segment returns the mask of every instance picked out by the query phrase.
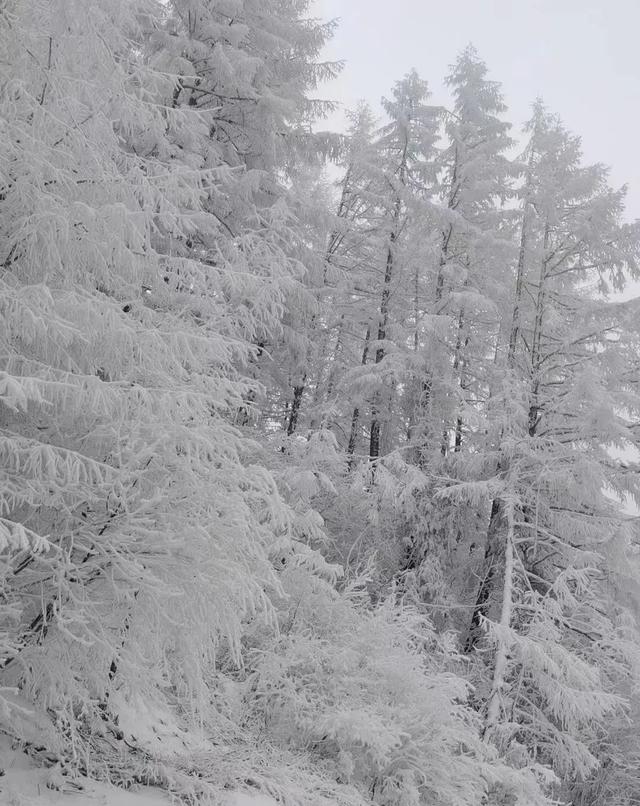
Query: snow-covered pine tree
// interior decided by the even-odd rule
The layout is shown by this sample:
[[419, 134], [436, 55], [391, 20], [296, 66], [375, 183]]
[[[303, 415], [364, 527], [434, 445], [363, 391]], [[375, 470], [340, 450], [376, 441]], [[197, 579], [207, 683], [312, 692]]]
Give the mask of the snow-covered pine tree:
[[[602, 167], [582, 168], [578, 142], [538, 104], [522, 168], [521, 210], [504, 209], [509, 193], [508, 137], [499, 90], [471, 48], [461, 55], [448, 79], [456, 97], [444, 132], [449, 144], [437, 161], [441, 113], [427, 105], [426, 84], [413, 73], [397, 84], [385, 110], [390, 119], [371, 144], [371, 114], [360, 111], [346, 152], [337, 215], [329, 211], [317, 161], [336, 141], [311, 133], [310, 122], [326, 108], [307, 94], [336, 68], [317, 61], [332, 26], [308, 18], [308, 0], [37, 0], [32, 5], [16, 0], [0, 16], [0, 122], [6, 146], [0, 158], [0, 429], [3, 494], [0, 524], [0, 731], [36, 744], [43, 758], [124, 782], [153, 780], [195, 800], [248, 782], [291, 801], [389, 806], [507, 804], [547, 806], [546, 793], [575, 803], [634, 802], [634, 742], [627, 731], [605, 729], [633, 689], [632, 663], [638, 656], [637, 628], [620, 593], [619, 568], [637, 539], [636, 522], [620, 516], [620, 499], [638, 500], [638, 466], [611, 458], [633, 442], [639, 411], [633, 305], [600, 303], [589, 284], [620, 286], [624, 272], [636, 269], [638, 230], [620, 223], [624, 193], [610, 191]], [[459, 636], [469, 652], [457, 655], [451, 604], [471, 615]], [[284, 401], [291, 438], [279, 452]], [[474, 684], [472, 708], [461, 670]]]
[[446, 79], [455, 101], [446, 123], [447, 147], [442, 154], [442, 167], [445, 173], [441, 195], [444, 202], [442, 240], [436, 279], [434, 315], [448, 314], [452, 319], [451, 345], [453, 381], [458, 384], [460, 400], [454, 422], [445, 424], [444, 451], [459, 451], [463, 439], [465, 406], [472, 409], [487, 393], [487, 362], [493, 360], [499, 328], [501, 304], [509, 287], [512, 244], [508, 226], [509, 212], [505, 205], [513, 196], [512, 180], [515, 170], [505, 154], [514, 143], [509, 136], [510, 124], [501, 119], [506, 110], [499, 83], [487, 78], [487, 67], [470, 44], [459, 56]]
[[520, 239], [516, 300], [518, 335], [504, 340], [502, 370], [493, 387], [487, 411], [495, 446], [496, 475], [480, 485], [461, 485], [454, 493], [478, 495], [483, 488], [492, 498], [484, 560], [466, 650], [475, 647], [488, 627], [487, 641], [496, 649], [487, 696], [485, 733], [506, 753], [549, 766], [564, 783], [585, 778], [598, 762], [591, 751], [602, 721], [619, 706], [611, 684], [612, 670], [623, 661], [623, 643], [606, 597], [602, 551], [623, 526], [624, 515], [608, 490], [639, 496], [632, 478], [610, 457], [610, 446], [624, 447], [634, 441], [625, 417], [637, 410], [638, 400], [620, 383], [621, 341], [614, 335], [621, 324], [616, 309], [596, 298], [593, 280], [620, 287], [625, 272], [635, 273], [639, 242], [636, 228], [621, 223], [624, 191], [611, 191], [603, 166], [582, 167], [579, 139], [568, 134], [559, 121], [537, 104], [531, 121], [522, 215], [527, 237]]
[[[192, 3], [100, 2], [15, 3], [2, 14], [0, 116], [3, 134], [0, 222], [3, 244], [1, 363], [2, 477], [2, 681], [52, 718], [53, 730], [43, 745], [70, 765], [119, 778], [146, 773], [146, 753], [126, 753], [118, 720], [150, 708], [158, 718], [172, 708], [177, 718], [206, 718], [211, 703], [206, 684], [215, 653], [223, 650], [239, 663], [244, 617], [270, 617], [269, 594], [280, 587], [271, 562], [294, 532], [294, 514], [284, 505], [268, 472], [253, 463], [256, 446], [232, 426], [255, 393], [255, 382], [242, 376], [266, 334], [278, 332], [283, 303], [302, 271], [285, 246], [290, 230], [287, 213], [279, 203], [277, 167], [285, 163], [290, 119], [300, 142], [299, 120], [309, 113], [304, 90], [312, 79], [311, 58], [327, 29], [302, 20], [300, 3], [278, 4], [278, 17], [263, 17], [251, 6], [251, 27], [242, 17], [242, 3], [220, 4], [213, 17]], [[199, 24], [207, 24], [204, 40], [217, 30], [223, 44], [198, 53], [187, 49]], [[16, 735], [17, 711], [8, 698], [2, 709], [2, 729]], [[297, 58], [286, 65], [274, 50], [274, 42]]]
[[438, 161], [439, 174], [438, 206], [431, 205], [432, 243], [422, 256], [422, 328], [416, 354], [416, 385], [405, 394], [410, 415], [408, 433], [412, 451], [403, 454], [425, 474], [420, 484], [416, 475], [413, 494], [404, 498], [407, 552], [403, 572], [407, 589], [439, 608], [453, 607], [444, 620], [452, 626], [462, 627], [463, 610], [456, 609], [468, 594], [469, 576], [464, 570], [475, 567], [475, 550], [482, 540], [483, 501], [468, 501], [455, 507], [436, 495], [444, 483], [476, 479], [483, 474], [483, 414], [494, 372], [495, 350], [501, 327], [502, 312], [508, 304], [514, 250], [510, 206], [514, 170], [505, 153], [512, 143], [508, 135], [510, 126], [501, 118], [506, 110], [498, 83], [487, 78], [487, 68], [471, 45], [459, 55], [446, 80], [453, 93], [453, 110], [445, 112], [444, 147]]
[[[403, 362], [396, 354], [389, 361], [389, 352], [405, 352], [401, 329], [394, 340], [390, 337], [395, 324], [391, 318], [392, 304], [402, 313], [400, 321], [406, 321], [406, 311], [402, 310], [410, 299], [414, 302], [410, 309], [417, 321], [419, 302], [419, 283], [414, 282], [416, 275], [402, 259], [403, 244], [400, 236], [409, 230], [410, 211], [421, 199], [426, 200], [433, 191], [435, 180], [435, 156], [441, 110], [425, 103], [429, 97], [428, 85], [413, 70], [393, 87], [392, 99], [383, 99], [383, 107], [390, 121], [379, 131], [378, 146], [382, 159], [382, 172], [380, 193], [382, 225], [386, 238], [383, 253], [383, 265], [377, 321], [372, 333], [372, 353], [375, 357], [375, 369], [372, 373], [377, 388], [373, 395], [369, 439], [369, 458], [375, 461], [381, 454], [381, 430], [384, 422], [391, 420], [393, 390], [400, 378], [398, 371]], [[417, 323], [413, 322], [414, 343], [417, 336]], [[411, 243], [406, 243], [407, 248], [411, 256]], [[411, 286], [408, 282], [413, 275], [414, 281]]]
[[[208, 211], [220, 222], [218, 229], [189, 243], [189, 248], [212, 253], [226, 246], [232, 251], [228, 259], [236, 262], [239, 251], [246, 264], [244, 275], [244, 302], [239, 295], [230, 300], [239, 313], [246, 308], [251, 324], [254, 306], [265, 296], [280, 295], [280, 324], [275, 330], [268, 321], [253, 336], [259, 355], [252, 370], [259, 386], [260, 376], [266, 373], [268, 386], [276, 386], [282, 372], [297, 375], [293, 382], [295, 403], [288, 412], [288, 429], [294, 430], [303, 389], [301, 360], [308, 347], [307, 322], [314, 317], [315, 303], [313, 288], [320, 285], [321, 265], [314, 238], [293, 223], [296, 213], [309, 217], [309, 207], [322, 211], [324, 200], [318, 205], [305, 198], [300, 185], [308, 185], [307, 162], [333, 150], [340, 139], [310, 132], [312, 120], [332, 108], [332, 104], [308, 97], [321, 81], [334, 76], [340, 64], [317, 61], [317, 56], [335, 24], [307, 18], [309, 2], [275, 3], [265, 11], [264, 3], [183, 1], [170, 4], [173, 11], [157, 40], [158, 46], [157, 64], [179, 74], [172, 93], [173, 106], [192, 106], [206, 113], [210, 133], [202, 148], [209, 167], [229, 166], [208, 197]], [[297, 259], [297, 271], [292, 278], [291, 269]], [[271, 259], [276, 251], [283, 253], [276, 259]], [[257, 397], [254, 389], [248, 403]], [[268, 379], [271, 370], [277, 377]]]
[[[354, 350], [359, 356], [355, 359], [350, 353], [355, 334], [366, 329], [369, 323], [366, 315], [360, 309], [364, 304], [357, 299], [362, 296], [362, 265], [367, 262], [366, 251], [371, 249], [371, 237], [368, 231], [366, 189], [371, 180], [371, 172], [375, 159], [372, 141], [375, 122], [370, 108], [362, 103], [354, 112], [347, 114], [351, 121], [345, 140], [345, 144], [337, 163], [343, 174], [335, 184], [336, 201], [324, 209], [336, 209], [322, 220], [316, 209], [314, 218], [317, 232], [324, 241], [320, 248], [322, 261], [318, 291], [318, 307], [311, 323], [310, 347], [305, 356], [306, 389], [298, 388], [298, 403], [305, 391], [309, 397], [307, 425], [312, 431], [332, 425], [338, 412], [332, 402], [336, 400], [336, 386], [343, 374], [345, 366], [359, 363], [362, 345]], [[348, 413], [353, 417], [353, 404]]]

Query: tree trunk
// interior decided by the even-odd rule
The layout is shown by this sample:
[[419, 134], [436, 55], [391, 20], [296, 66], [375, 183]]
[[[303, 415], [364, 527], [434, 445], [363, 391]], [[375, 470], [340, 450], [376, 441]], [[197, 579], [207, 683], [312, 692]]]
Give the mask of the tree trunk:
[[[385, 352], [383, 343], [386, 336], [386, 330], [388, 323], [388, 304], [390, 296], [390, 287], [393, 271], [393, 257], [392, 248], [389, 247], [387, 258], [382, 296], [380, 310], [380, 317], [377, 338], [378, 345], [376, 349], [375, 364], [379, 364], [383, 360]], [[370, 430], [370, 440], [369, 455], [371, 460], [375, 459], [379, 456], [380, 434], [380, 422], [378, 418], [378, 411], [375, 401], [372, 410], [372, 420]]]
[[529, 198], [532, 179], [531, 174], [533, 166], [534, 151], [532, 147], [528, 162], [527, 175], [520, 238], [517, 267], [515, 295], [509, 342], [507, 363], [509, 367], [513, 367], [514, 363], [520, 329], [520, 308], [524, 287], [524, 277], [528, 227], [528, 219], [530, 203]]
[[420, 348], [419, 331], [419, 274], [417, 265], [414, 276], [414, 325], [413, 348], [416, 360], [414, 372], [415, 376], [413, 380], [415, 399], [415, 404], [413, 405], [409, 415], [409, 422], [407, 430], [407, 439], [411, 444], [416, 436], [418, 413], [424, 410], [428, 401], [430, 392], [430, 379], [420, 378], [418, 372], [418, 361], [417, 357]]
[[288, 421], [286, 430], [287, 436], [291, 436], [295, 431], [297, 426], [299, 413], [302, 400], [305, 389], [306, 375], [304, 375], [301, 384], [294, 386], [293, 397], [289, 411]]
[[[458, 380], [461, 391], [464, 391], [466, 387], [466, 380], [464, 351], [467, 347], [469, 343], [469, 335], [463, 336], [465, 325], [465, 313], [464, 308], [461, 308], [459, 314], [453, 365], [453, 374], [458, 376]], [[460, 412], [457, 416], [454, 431], [454, 452], [459, 452], [462, 444], [462, 439], [463, 419]], [[446, 456], [449, 450], [450, 444], [450, 439], [449, 430], [445, 423], [445, 427], [441, 449], [442, 456]]]
[[522, 296], [524, 281], [524, 272], [527, 237], [527, 223], [526, 206], [525, 208], [521, 228], [520, 242], [517, 267], [516, 286], [511, 328], [510, 332], [507, 363], [509, 367], [512, 367], [515, 361], [515, 357], [518, 337], [520, 329], [520, 307]]
[[482, 635], [482, 620], [488, 616], [491, 605], [491, 595], [504, 563], [504, 551], [505, 547], [503, 538], [504, 516], [504, 509], [502, 499], [496, 497], [493, 501], [489, 520], [483, 565], [483, 576], [477, 594], [470, 626], [464, 646], [464, 652], [469, 653], [476, 647]]
[[453, 225], [449, 225], [448, 230], [443, 235], [441, 252], [439, 260], [438, 272], [436, 280], [435, 299], [437, 303], [441, 301], [444, 289], [444, 270], [446, 266], [448, 255], [448, 249], [453, 230]]
[[[385, 354], [384, 342], [388, 325], [389, 303], [391, 292], [391, 286], [394, 270], [394, 248], [398, 233], [401, 208], [401, 199], [399, 195], [395, 199], [393, 218], [393, 224], [388, 247], [383, 288], [381, 299], [376, 354], [375, 361], [376, 365], [381, 363]], [[381, 426], [378, 409], [375, 402], [372, 408], [372, 419], [370, 431], [370, 437], [369, 458], [373, 461], [379, 457], [380, 447], [380, 434]], [[404, 169], [401, 169], [401, 182], [404, 183]]]
[[[357, 441], [357, 437], [360, 412], [357, 406], [353, 410], [351, 424], [349, 441], [347, 449], [347, 454], [349, 457], [349, 467], [353, 466], [353, 457]], [[368, 328], [366, 333], [365, 338], [361, 362], [362, 367], [367, 364], [370, 340], [370, 328]]]
[[500, 621], [501, 632], [498, 643], [494, 664], [494, 669], [491, 692], [489, 697], [483, 737], [488, 739], [500, 720], [503, 691], [505, 687], [508, 657], [511, 644], [506, 635], [511, 627], [512, 610], [514, 567], [514, 521], [513, 502], [509, 501], [505, 504], [507, 528], [504, 553], [504, 573], [503, 590]]
[[[483, 567], [482, 581], [478, 590], [476, 601], [467, 639], [465, 643], [465, 652], [471, 652], [477, 644], [480, 637], [479, 627], [482, 619], [486, 614], [498, 564], [503, 562], [504, 546], [497, 545], [497, 524], [504, 519], [503, 506], [501, 498], [495, 498], [492, 503]], [[516, 287], [507, 361], [509, 372], [514, 367], [520, 323], [520, 315], [519, 311], [524, 287], [524, 281], [527, 235], [527, 217], [528, 201], [525, 200], [521, 233], [516, 283]], [[543, 260], [536, 312], [536, 324], [532, 345], [540, 340], [536, 334], [541, 332], [543, 306], [544, 302], [543, 280], [546, 269], [546, 252], [548, 244], [549, 231], [548, 224], [545, 228]], [[497, 472], [507, 470], [504, 457], [499, 460]], [[531, 422], [532, 412], [530, 408], [529, 415], [529, 432], [531, 435]], [[529, 163], [531, 168], [533, 157], [533, 151]], [[530, 176], [526, 181], [530, 184]]]
[[539, 375], [542, 358], [542, 338], [547, 290], [548, 249], [550, 234], [550, 227], [547, 221], [544, 232], [543, 255], [540, 270], [534, 328], [531, 347], [531, 362], [532, 378], [531, 395], [528, 419], [529, 435], [533, 436], [537, 428], [540, 414], [539, 397], [540, 379]]

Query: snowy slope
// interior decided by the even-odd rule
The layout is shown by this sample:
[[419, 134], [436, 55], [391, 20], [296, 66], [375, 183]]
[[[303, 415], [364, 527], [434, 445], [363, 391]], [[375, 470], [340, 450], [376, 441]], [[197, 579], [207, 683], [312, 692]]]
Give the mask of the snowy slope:
[[[11, 740], [7, 736], [0, 734], [0, 768], [3, 773], [0, 777], [0, 806], [169, 806], [172, 802], [170, 797], [159, 789], [152, 787], [140, 787], [134, 790], [125, 791], [106, 784], [81, 778], [74, 783], [62, 777], [58, 768], [45, 769], [37, 766], [26, 754], [12, 748]], [[229, 793], [222, 806], [277, 806], [277, 802], [268, 796], [239, 792]]]
[[0, 735], [0, 764], [4, 773], [0, 780], [0, 803], [4, 806], [167, 806], [170, 802], [168, 796], [157, 789], [145, 787], [137, 791], [125, 791], [116, 789], [108, 785], [81, 778], [75, 783], [64, 779], [56, 767], [48, 769], [37, 767], [27, 755], [12, 748], [10, 738]]

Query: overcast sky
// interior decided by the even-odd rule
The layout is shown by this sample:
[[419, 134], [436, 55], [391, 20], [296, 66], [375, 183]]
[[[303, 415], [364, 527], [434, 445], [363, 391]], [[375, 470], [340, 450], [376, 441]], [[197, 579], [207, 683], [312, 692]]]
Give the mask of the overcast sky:
[[[550, 109], [560, 115], [569, 129], [582, 137], [585, 160], [610, 165], [613, 185], [629, 184], [628, 218], [640, 218], [640, 0], [449, 0], [316, 0], [316, 14], [324, 19], [341, 17], [335, 38], [327, 49], [326, 57], [347, 61], [341, 77], [323, 89], [325, 94], [351, 107], [361, 98], [370, 101], [377, 110], [380, 97], [388, 94], [393, 83], [413, 67], [430, 83], [435, 104], [449, 100], [442, 80], [457, 53], [472, 41], [489, 67], [490, 77], [501, 82], [509, 109], [507, 117], [517, 132], [528, 117], [530, 104], [540, 94]], [[344, 124], [340, 114], [329, 122], [338, 127]]]

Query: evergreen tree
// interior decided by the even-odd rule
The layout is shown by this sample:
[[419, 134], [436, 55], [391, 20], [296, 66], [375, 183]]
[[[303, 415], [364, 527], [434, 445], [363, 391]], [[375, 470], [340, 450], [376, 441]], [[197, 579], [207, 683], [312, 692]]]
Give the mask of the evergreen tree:
[[[346, 137], [312, 131], [330, 105], [311, 96], [339, 67], [320, 58], [334, 25], [309, 18], [309, 0], [58, 0], [14, 1], [0, 14], [0, 264], [0, 730], [47, 764], [120, 783], [151, 782], [190, 802], [218, 801], [237, 788], [261, 789], [285, 803], [399, 806], [546, 806], [559, 802], [633, 805], [638, 789], [637, 709], [632, 705], [640, 674], [637, 567], [638, 462], [631, 459], [639, 419], [637, 303], [606, 300], [638, 272], [639, 228], [623, 222], [625, 190], [611, 190], [603, 166], [583, 166], [579, 141], [537, 101], [521, 160], [506, 158], [512, 146], [500, 89], [471, 45], [460, 54], [446, 79], [454, 100], [450, 111], [430, 106], [427, 84], [413, 71], [395, 84], [380, 128], [368, 106], [356, 110]], [[342, 171], [333, 188], [322, 174], [328, 158]]]
[[[295, 514], [282, 501], [269, 474], [251, 461], [255, 446], [232, 426], [256, 388], [243, 374], [265, 332], [278, 333], [282, 304], [301, 271], [285, 245], [291, 227], [272, 197], [278, 186], [274, 167], [285, 159], [275, 147], [284, 118], [308, 114], [300, 68], [287, 86], [251, 52], [256, 44], [272, 53], [275, 20], [250, 33], [244, 22], [206, 16], [203, 7], [115, 2], [51, 3], [34, 10], [18, 4], [3, 30], [2, 120], [5, 138], [0, 215], [3, 235], [2, 364], [3, 584], [2, 679], [42, 709], [52, 708], [59, 751], [67, 763], [88, 765], [93, 757], [114, 777], [131, 775], [125, 764], [146, 765], [144, 753], [122, 760], [118, 721], [136, 701], [161, 713], [171, 706], [184, 719], [209, 719], [208, 675], [221, 646], [239, 664], [244, 619], [271, 618], [270, 594], [280, 588], [271, 560], [296, 533]], [[224, 46], [213, 50], [214, 65], [188, 83], [187, 43], [199, 27], [225, 24], [237, 64], [225, 74]], [[310, 31], [293, 4], [284, 10], [300, 56], [321, 46], [321, 33]], [[253, 82], [257, 89], [245, 102], [258, 110], [248, 123], [234, 104]], [[2, 709], [5, 730], [15, 731], [11, 709]], [[272, 154], [255, 162], [271, 137]], [[268, 82], [277, 84], [284, 96], [277, 102]], [[225, 133], [216, 115], [234, 120]], [[211, 86], [222, 94], [209, 107]], [[229, 105], [221, 112], [217, 101], [229, 95]]]
[[389, 339], [391, 296], [402, 297], [403, 278], [400, 272], [410, 276], [407, 266], [402, 266], [400, 237], [404, 228], [408, 226], [408, 216], [414, 197], [423, 197], [429, 183], [435, 180], [433, 162], [437, 137], [439, 111], [424, 104], [429, 95], [427, 85], [414, 71], [395, 85], [392, 100], [383, 99], [383, 105], [390, 120], [381, 130], [378, 143], [384, 162], [384, 180], [392, 191], [383, 210], [387, 242], [384, 251], [384, 268], [377, 326], [374, 330], [376, 376], [382, 389], [374, 395], [369, 445], [369, 457], [374, 461], [380, 454], [381, 427], [384, 420], [390, 417], [394, 387], [399, 379], [386, 367], [390, 362], [383, 362], [389, 350], [385, 342]]
[[446, 80], [453, 94], [454, 104], [447, 121], [446, 131], [448, 146], [443, 155], [444, 178], [442, 192], [445, 208], [435, 292], [435, 314], [448, 313], [452, 320], [452, 369], [461, 399], [451, 434], [447, 423], [443, 450], [460, 450], [464, 427], [464, 409], [485, 396], [487, 385], [487, 359], [492, 361], [499, 330], [500, 310], [510, 278], [508, 271], [512, 248], [509, 229], [509, 211], [505, 204], [513, 197], [512, 180], [515, 170], [505, 154], [514, 143], [509, 136], [510, 125], [501, 119], [506, 110], [499, 84], [487, 78], [487, 69], [472, 46], [468, 46], [459, 56]]
[[551, 768], [565, 781], [586, 776], [597, 763], [590, 748], [597, 727], [618, 705], [606, 679], [621, 653], [601, 582], [603, 570], [600, 549], [620, 530], [623, 515], [607, 495], [609, 489], [638, 496], [628, 474], [610, 460], [609, 445], [632, 445], [633, 438], [623, 412], [637, 405], [618, 378], [620, 340], [610, 337], [620, 325], [615, 310], [594, 298], [588, 280], [594, 277], [619, 283], [625, 271], [635, 272], [638, 243], [635, 228], [620, 223], [623, 193], [610, 190], [602, 166], [581, 167], [579, 142], [538, 104], [532, 121], [523, 215], [527, 230], [519, 265], [517, 309], [518, 343], [506, 352], [501, 393], [495, 392], [492, 403], [498, 474], [487, 483], [493, 495], [481, 581], [466, 649], [476, 646], [484, 626], [495, 649], [492, 683], [488, 695], [486, 730], [504, 750], [520, 746]]

